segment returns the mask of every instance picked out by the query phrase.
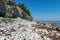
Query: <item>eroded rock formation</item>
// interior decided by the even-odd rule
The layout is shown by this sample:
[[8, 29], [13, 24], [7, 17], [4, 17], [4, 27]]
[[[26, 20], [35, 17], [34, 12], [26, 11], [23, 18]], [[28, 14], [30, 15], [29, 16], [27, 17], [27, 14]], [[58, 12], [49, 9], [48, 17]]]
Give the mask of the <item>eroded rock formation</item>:
[[31, 20], [32, 18], [26, 14], [23, 10], [16, 6], [15, 2], [13, 1], [15, 0], [0, 0], [0, 16], [4, 14], [4, 13], [8, 16], [14, 18], [20, 17], [28, 20]]

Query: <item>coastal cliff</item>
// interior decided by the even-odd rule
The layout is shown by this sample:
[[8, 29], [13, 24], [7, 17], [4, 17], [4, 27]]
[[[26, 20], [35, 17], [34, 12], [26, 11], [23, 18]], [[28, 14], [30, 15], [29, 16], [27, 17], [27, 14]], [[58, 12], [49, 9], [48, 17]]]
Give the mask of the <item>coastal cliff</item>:
[[[16, 5], [14, 1], [15, 0], [0, 0], [0, 40], [60, 40], [60, 28], [55, 26], [58, 26], [54, 23], [48, 24], [37, 22], [32, 20], [32, 17], [27, 14], [26, 12], [19, 7], [17, 6]], [[1, 18], [2, 17], [4, 18]], [[25, 21], [25, 19], [26, 19], [26, 20]], [[31, 20], [33, 21], [30, 21]]]
[[0, 0], [0, 17], [4, 17], [8, 18], [6, 17], [15, 18], [20, 17], [21, 18], [29, 20], [33, 20], [31, 19], [33, 18], [26, 13], [20, 8], [17, 6], [16, 5], [14, 1], [15, 0]]

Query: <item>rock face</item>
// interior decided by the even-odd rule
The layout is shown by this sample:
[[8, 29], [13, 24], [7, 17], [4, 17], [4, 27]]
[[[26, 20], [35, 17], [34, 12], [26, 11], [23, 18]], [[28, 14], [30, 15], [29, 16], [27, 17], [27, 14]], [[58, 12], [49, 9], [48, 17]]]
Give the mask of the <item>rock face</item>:
[[26, 19], [31, 20], [32, 18], [26, 14], [23, 10], [16, 6], [15, 2], [13, 1], [15, 0], [0, 0], [0, 15], [2, 15], [2, 13], [6, 13], [7, 16], [12, 17], [14, 18], [19, 17]]

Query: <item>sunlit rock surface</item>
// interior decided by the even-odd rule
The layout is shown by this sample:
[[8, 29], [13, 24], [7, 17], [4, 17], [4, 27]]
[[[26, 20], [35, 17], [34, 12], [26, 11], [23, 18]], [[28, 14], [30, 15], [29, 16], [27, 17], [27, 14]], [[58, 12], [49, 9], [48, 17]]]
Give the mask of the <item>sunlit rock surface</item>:
[[32, 17], [31, 17], [27, 14], [20, 8], [17, 6], [16, 7], [16, 2], [15, 4], [14, 0], [0, 0], [0, 16], [3, 17], [1, 15], [5, 14], [10, 17], [15, 18], [19, 17], [24, 19], [31, 20], [32, 20]]
[[[46, 26], [42, 27], [44, 26], [40, 27], [42, 26], [37, 27], [36, 25], [37, 23], [38, 22], [26, 20], [19, 18], [14, 19], [10, 18], [12, 19], [8, 18], [10, 19], [0, 18], [0, 40], [6, 40], [4, 39], [9, 40], [60, 40], [60, 31], [56, 29], [51, 28]], [[35, 24], [35, 27], [31, 25]]]
[[0, 40], [4, 40], [5, 39], [9, 40], [11, 36], [12, 37], [13, 37], [14, 40], [42, 40], [42, 39], [34, 30], [33, 32], [33, 28], [31, 26], [32, 23], [36, 23], [35, 22], [31, 22], [23, 19], [13, 19], [12, 21], [10, 20], [0, 19], [0, 37], [1, 39]]

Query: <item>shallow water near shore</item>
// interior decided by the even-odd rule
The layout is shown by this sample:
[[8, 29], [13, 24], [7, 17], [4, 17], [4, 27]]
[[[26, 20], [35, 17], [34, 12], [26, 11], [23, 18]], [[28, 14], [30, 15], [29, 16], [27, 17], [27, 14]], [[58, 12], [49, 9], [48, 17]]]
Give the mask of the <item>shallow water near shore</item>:
[[60, 28], [60, 21], [40, 21], [40, 22], [48, 24], [51, 23], [56, 23], [58, 28], [59, 26]]

